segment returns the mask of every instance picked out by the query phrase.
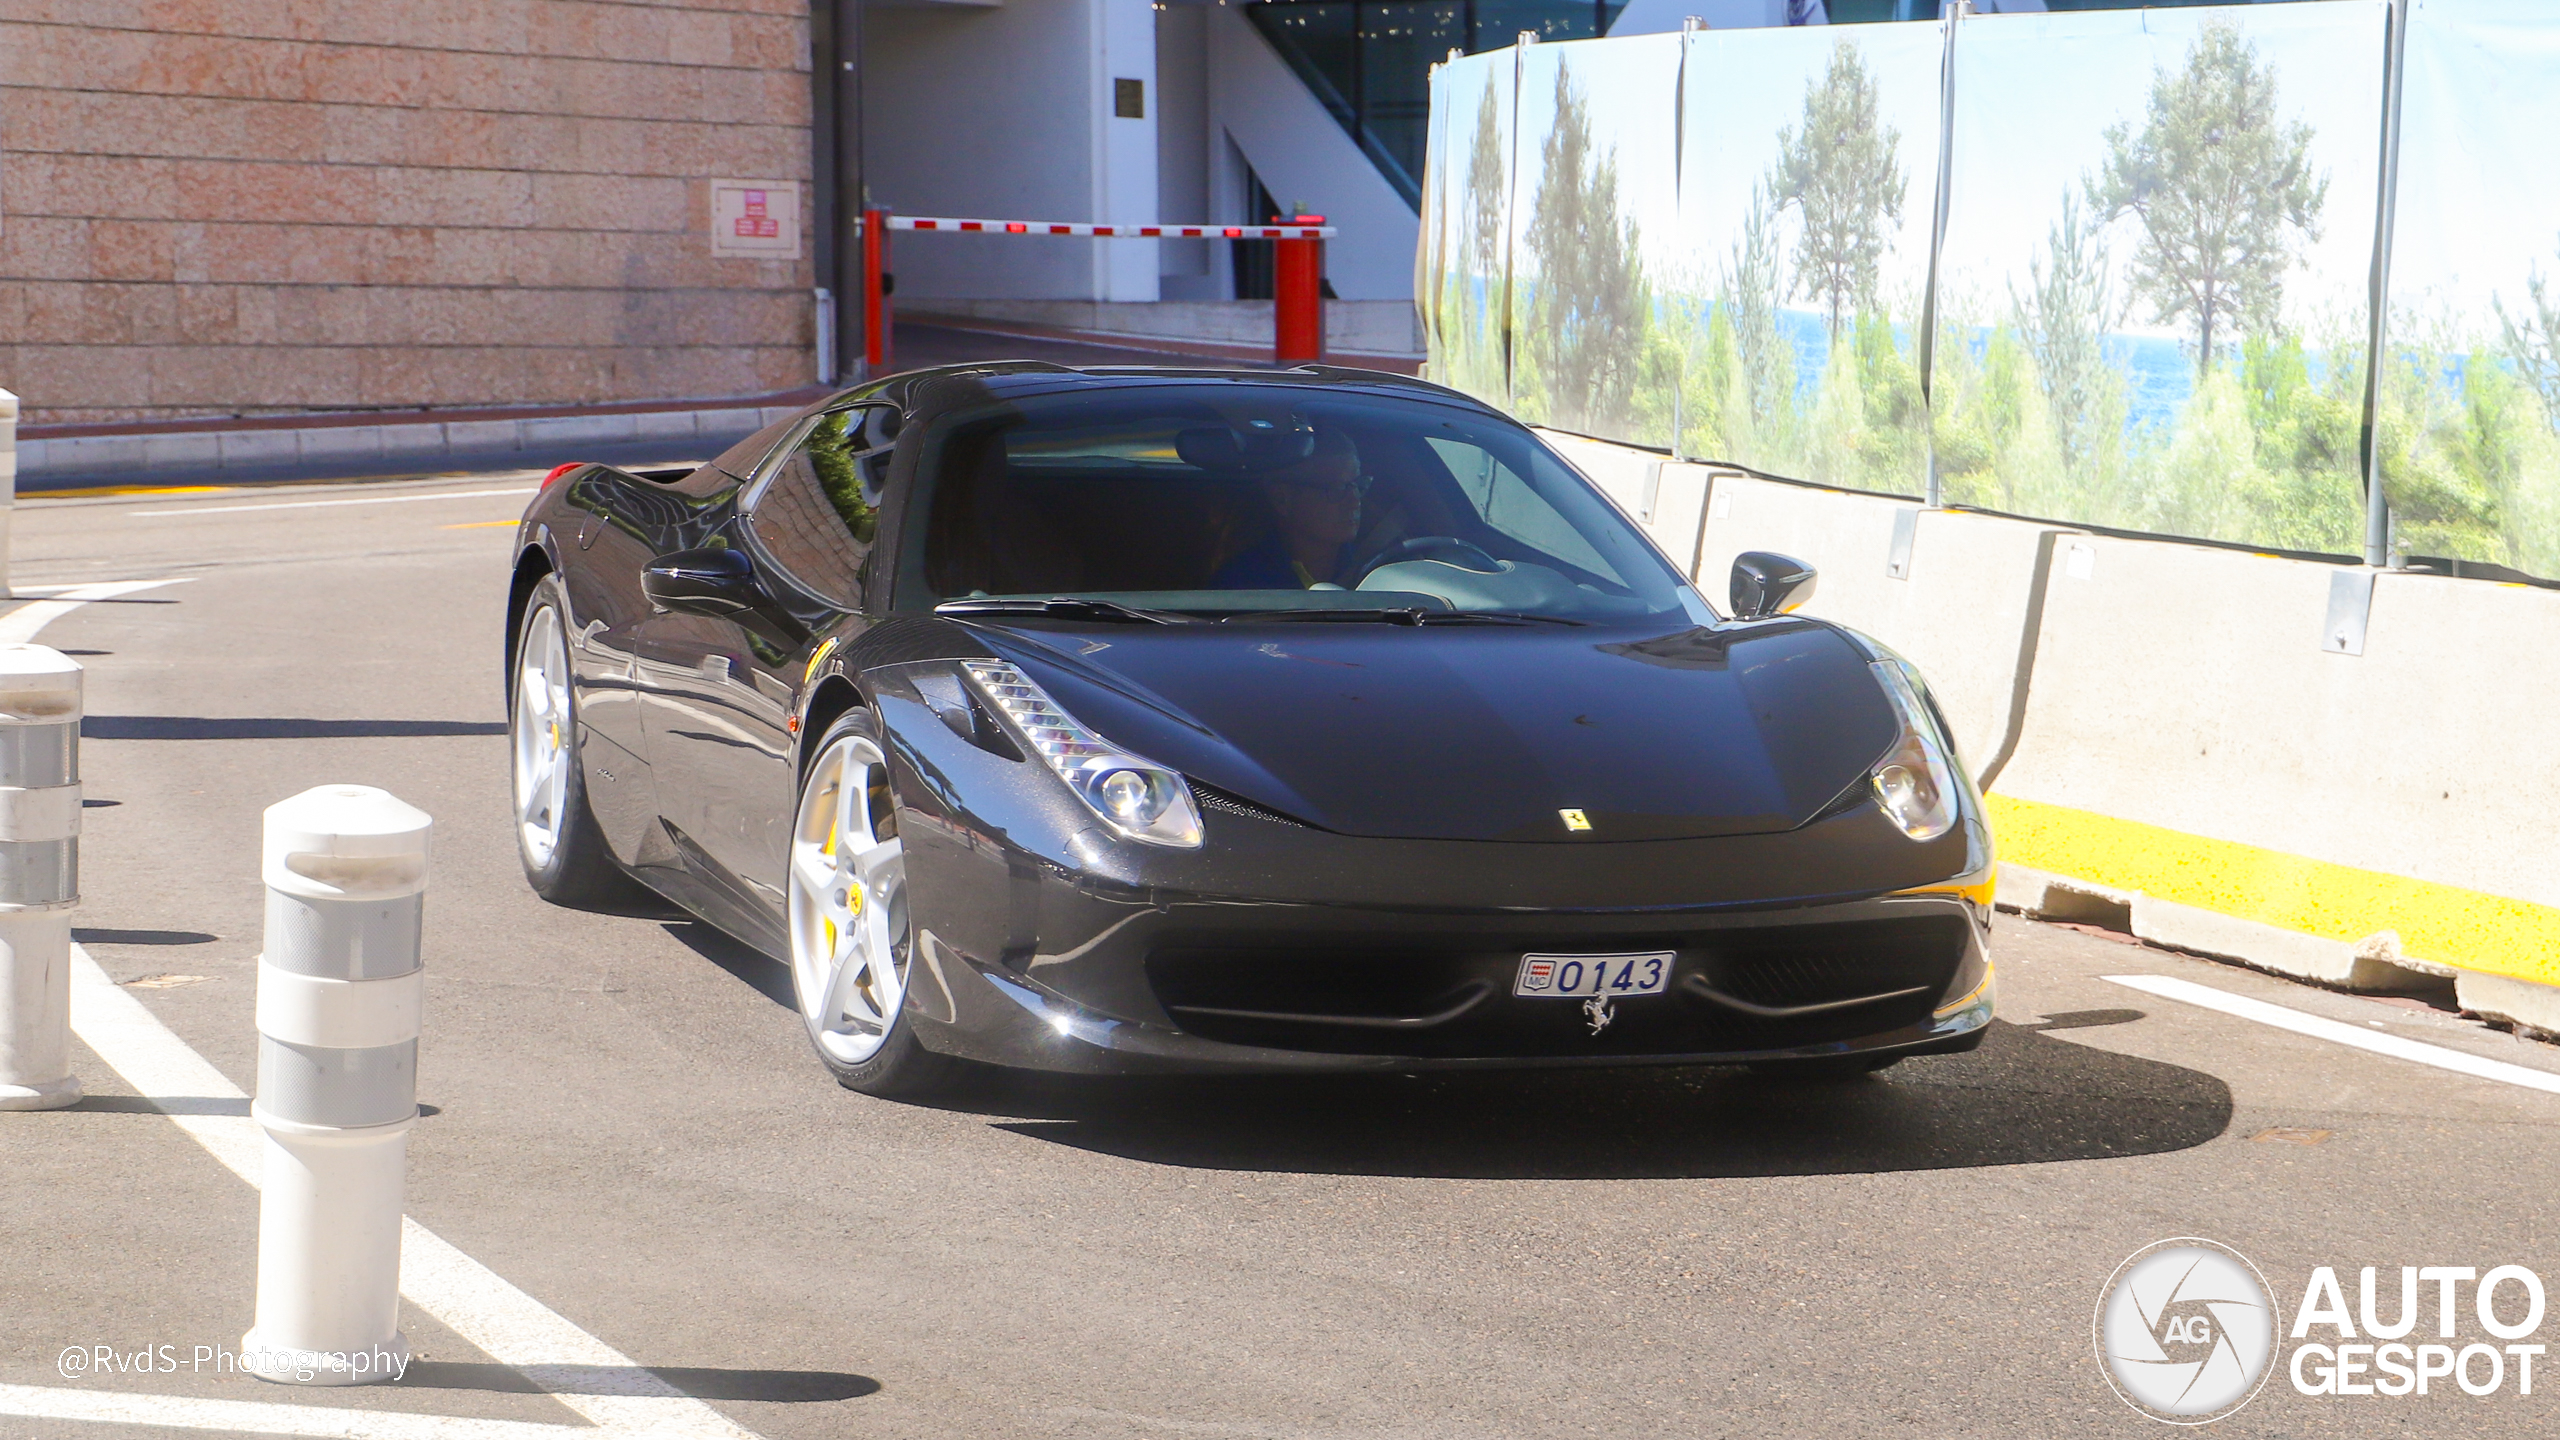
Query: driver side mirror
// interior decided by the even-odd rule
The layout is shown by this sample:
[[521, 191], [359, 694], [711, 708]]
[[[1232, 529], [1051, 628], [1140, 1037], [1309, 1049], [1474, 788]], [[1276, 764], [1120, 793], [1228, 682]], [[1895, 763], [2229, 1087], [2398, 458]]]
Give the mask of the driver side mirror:
[[1753, 551], [1739, 555], [1732, 566], [1729, 591], [1731, 614], [1738, 620], [1759, 620], [1792, 612], [1813, 596], [1817, 577], [1815, 569], [1804, 562], [1775, 552]]
[[727, 617], [762, 607], [766, 599], [755, 578], [752, 562], [741, 552], [723, 547], [678, 551], [653, 560], [642, 572], [641, 589], [656, 610]]

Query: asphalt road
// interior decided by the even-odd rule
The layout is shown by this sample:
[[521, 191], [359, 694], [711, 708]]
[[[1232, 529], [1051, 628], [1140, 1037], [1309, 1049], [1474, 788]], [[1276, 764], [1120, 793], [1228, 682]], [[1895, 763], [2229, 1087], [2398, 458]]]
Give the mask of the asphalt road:
[[[511, 525], [531, 478], [464, 481], [30, 503], [16, 512], [16, 581], [185, 580], [65, 613], [41, 637], [89, 666], [82, 940], [108, 974], [242, 1089], [252, 1088], [260, 810], [315, 783], [381, 784], [436, 816], [426, 1033], [408, 1191], [411, 1215], [543, 1303], [763, 1437], [1048, 1437], [1905, 1436], [2159, 1433], [2111, 1394], [2091, 1353], [2092, 1307], [2120, 1261], [2162, 1236], [2209, 1236], [2253, 1259], [2290, 1324], [2313, 1266], [2359, 1267], [2523, 1265], [2560, 1281], [2551, 1215], [2560, 1096], [2393, 1059], [2124, 988], [2106, 975], [2168, 975], [2469, 1054], [2560, 1073], [2560, 1052], [2423, 1006], [2345, 997], [2084, 932], [2001, 919], [2001, 1023], [1978, 1054], [1914, 1060], [1868, 1081], [1797, 1086], [1716, 1070], [1131, 1084], [997, 1078], [943, 1109], [845, 1093], [811, 1059], [780, 967], [674, 915], [606, 916], [547, 907], [524, 888], [509, 839], [499, 642]], [[575, 1414], [419, 1312], [405, 1326], [423, 1359], [401, 1386], [314, 1392], [209, 1374], [56, 1375], [64, 1346], [238, 1345], [253, 1302], [256, 1196], [83, 1046], [76, 1063], [95, 1098], [68, 1112], [0, 1115], [0, 1383], [576, 1425]], [[2440, 1379], [2427, 1397], [2301, 1397], [2281, 1375], [2216, 1433], [2474, 1435], [2560, 1432], [2560, 1397], [2469, 1396]], [[14, 1416], [0, 1394], [0, 1438], [206, 1432]]]

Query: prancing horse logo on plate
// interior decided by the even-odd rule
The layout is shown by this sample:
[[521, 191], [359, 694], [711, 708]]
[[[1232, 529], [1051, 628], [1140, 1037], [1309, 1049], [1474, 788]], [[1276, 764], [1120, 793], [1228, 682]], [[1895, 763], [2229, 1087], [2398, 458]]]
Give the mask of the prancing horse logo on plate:
[[1615, 1019], [1610, 1000], [1606, 997], [1593, 996], [1585, 1000], [1583, 1010], [1593, 1036], [1598, 1036]]
[[1568, 832], [1586, 832], [1592, 829], [1591, 823], [1584, 811], [1577, 808], [1566, 808], [1559, 811], [1560, 818]]

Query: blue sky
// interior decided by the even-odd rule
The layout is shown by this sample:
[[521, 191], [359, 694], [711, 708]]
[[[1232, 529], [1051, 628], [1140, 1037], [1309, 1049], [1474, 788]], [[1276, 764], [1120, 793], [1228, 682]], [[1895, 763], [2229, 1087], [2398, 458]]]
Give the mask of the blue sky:
[[2404, 85], [2401, 164], [2392, 264], [2395, 306], [2450, 310], [2477, 341], [2495, 327], [2489, 295], [2502, 292], [2511, 310], [2525, 299], [2525, 278], [2535, 265], [2560, 285], [2560, 84], [2560, 9], [2545, 0], [2420, 0], [2412, 21]]
[[[1887, 298], [1908, 297], [1912, 311], [1926, 277], [1939, 136], [1942, 32], [1935, 22], [1828, 28], [1767, 29], [1708, 32], [1695, 38], [1689, 65], [1681, 210], [1685, 226], [1676, 244], [1653, 256], [1675, 282], [1710, 293], [1739, 236], [1754, 185], [1764, 180], [1778, 152], [1778, 131], [1800, 125], [1806, 92], [1828, 70], [1836, 44], [1855, 45], [1877, 85], [1880, 122], [1899, 134], [1898, 151], [1906, 182], [1899, 237], [1884, 259], [1879, 282]], [[1781, 229], [1782, 243], [1791, 244], [1796, 223], [1790, 214]]]
[[[2009, 284], [2025, 289], [2030, 259], [2041, 254], [2063, 196], [2104, 163], [2106, 127], [2122, 121], [2138, 133], [2158, 70], [2178, 71], [2198, 31], [2229, 10], [2151, 9], [2147, 10], [1980, 17], [1961, 27], [1957, 50], [1953, 191], [1943, 273], [1956, 291], [2005, 308]], [[2316, 335], [2325, 318], [2363, 315], [2376, 210], [2384, 51], [2382, 0], [2329, 0], [2315, 4], [2255, 6], [2236, 13], [2244, 34], [2278, 74], [2278, 112], [2313, 127], [2313, 169], [2329, 177], [2320, 237], [2286, 281], [2286, 321]], [[2119, 277], [2133, 254], [2138, 223], [2126, 216], [2107, 232]], [[2136, 306], [2121, 331], [2169, 336], [2185, 329], [2152, 325], [2148, 306]]]

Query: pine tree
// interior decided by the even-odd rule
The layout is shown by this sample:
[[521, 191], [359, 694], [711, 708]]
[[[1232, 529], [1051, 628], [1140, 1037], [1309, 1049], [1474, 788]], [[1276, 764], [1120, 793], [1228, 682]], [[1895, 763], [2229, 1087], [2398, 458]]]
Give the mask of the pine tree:
[[2065, 463], [2076, 470], [2117, 445], [2118, 437], [2109, 431], [2122, 425], [2121, 407], [2106, 404], [2116, 376], [2106, 367], [2101, 346], [2114, 316], [2107, 256], [2076, 196], [2065, 192], [2059, 221], [2049, 229], [2046, 255], [2030, 261], [2031, 287], [2023, 297], [2012, 291], [2018, 331], [2033, 356]]
[[1783, 129], [1767, 187], [1779, 210], [1797, 208], [1803, 219], [1795, 250], [1794, 293], [1823, 301], [1830, 333], [1835, 340], [1851, 310], [1875, 307], [1880, 261], [1891, 244], [1887, 226], [1898, 225], [1908, 180], [1897, 164], [1899, 129], [1880, 123], [1876, 83], [1851, 45], [1837, 45], [1825, 76], [1807, 89], [1801, 127]]
[[1498, 275], [1506, 213], [1507, 168], [1503, 130], [1494, 85], [1485, 85], [1479, 105], [1466, 178], [1468, 270], [1478, 276]]
[[1568, 65], [1558, 64], [1554, 122], [1542, 146], [1542, 168], [1524, 236], [1535, 288], [1527, 344], [1545, 395], [1547, 416], [1554, 423], [1595, 433], [1609, 433], [1627, 419], [1650, 321], [1650, 295], [1641, 270], [1637, 224], [1619, 213], [1615, 154], [1597, 149], [1587, 102], [1572, 84]]
[[2560, 301], [2547, 292], [2545, 277], [2537, 265], [2527, 276], [2529, 307], [2522, 315], [2511, 314], [2503, 298], [2493, 295], [2492, 304], [2499, 321], [2507, 355], [2539, 397], [2547, 423], [2560, 429]]
[[1760, 442], [1746, 462], [1766, 466], [1774, 459], [1768, 448], [1787, 428], [1783, 422], [1791, 418], [1796, 366], [1792, 345], [1777, 331], [1775, 307], [1781, 280], [1773, 210], [1765, 192], [1755, 186], [1742, 229], [1729, 258], [1717, 308], [1729, 323], [1745, 414], [1729, 417], [1728, 434], [1752, 436]]
[[2122, 121], [2105, 132], [2110, 151], [2100, 175], [2086, 183], [2087, 197], [2102, 224], [2131, 213], [2143, 232], [2129, 275], [2132, 291], [2150, 301], [2157, 323], [2192, 322], [2199, 379], [2213, 368], [2218, 337], [2227, 329], [2264, 335], [2277, 326], [2284, 277], [2294, 260], [2296, 241], [2316, 242], [2328, 178], [2313, 173], [2309, 153], [2314, 131], [2301, 121], [2287, 125], [2279, 117], [2276, 74], [2229, 22], [2214, 22], [2199, 32], [2181, 71], [2157, 70], [2143, 129], [2134, 135]]

